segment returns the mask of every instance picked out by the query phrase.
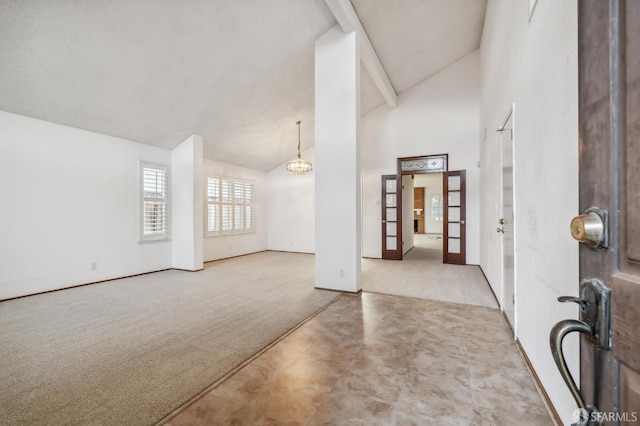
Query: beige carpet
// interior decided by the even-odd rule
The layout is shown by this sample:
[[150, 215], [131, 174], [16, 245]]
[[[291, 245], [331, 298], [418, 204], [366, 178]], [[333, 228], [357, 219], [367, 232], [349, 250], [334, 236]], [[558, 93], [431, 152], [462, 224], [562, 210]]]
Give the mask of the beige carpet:
[[340, 293], [314, 290], [314, 256], [272, 252], [265, 253], [211, 263], [201, 272], [168, 271], [19, 299], [0, 303], [0, 424], [7, 425], [153, 425], [228, 372], [337, 297]]
[[407, 253], [402, 261], [374, 259], [362, 259], [362, 287], [364, 291], [436, 300], [447, 302], [460, 303], [497, 308], [497, 304], [488, 284], [479, 267], [470, 265], [451, 265], [442, 263], [442, 240], [431, 234], [414, 234], [415, 246]]

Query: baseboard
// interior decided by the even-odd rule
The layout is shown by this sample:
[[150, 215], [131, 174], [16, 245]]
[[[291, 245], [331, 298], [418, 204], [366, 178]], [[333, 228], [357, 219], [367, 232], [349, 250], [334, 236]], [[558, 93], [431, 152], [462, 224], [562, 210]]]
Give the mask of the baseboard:
[[341, 293], [347, 295], [355, 296], [359, 295], [362, 291], [362, 289], [358, 290], [359, 291], [353, 292], [349, 291], [332, 289], [328, 288], [324, 288], [315, 286], [314, 288], [320, 290], [330, 291], [335, 292]]
[[502, 314], [502, 318], [505, 325], [505, 326], [510, 333], [510, 335], [514, 340], [516, 339], [515, 332], [512, 325], [508, 319], [504, 310], [500, 310], [501, 314]]
[[44, 294], [56, 292], [71, 289], [76, 288], [108, 282], [122, 279], [135, 277], [145, 275], [156, 273], [173, 269], [174, 268], [167, 268], [158, 270], [135, 274], [119, 277], [102, 280], [86, 283], [78, 284], [50, 290], [23, 295], [5, 299], [1, 299], [0, 302], [8, 301], [13, 300]]
[[304, 252], [294, 251], [278, 250], [272, 249], [268, 249], [264, 251], [268, 251], [282, 253], [289, 253], [300, 254], [315, 255], [315, 252]]
[[[178, 268], [165, 268], [162, 269], [145, 272], [107, 279], [85, 283], [67, 286], [55, 289], [32, 293], [4, 299], [0, 299], [0, 302], [13, 300], [44, 294], [60, 291], [76, 288], [112, 281], [160, 272], [170, 270], [176, 270], [190, 272], [200, 272], [207, 268], [204, 268], [197, 270], [190, 270]], [[217, 259], [203, 262], [203, 264], [245, 256], [268, 251], [277, 251], [275, 250], [261, 250], [256, 252], [246, 253], [241, 255], [233, 256], [226, 258]], [[299, 253], [301, 254], [314, 254], [312, 253]], [[299, 252], [286, 252], [289, 253], [297, 253]]]
[[550, 398], [540, 380], [530, 360], [520, 342], [516, 337], [515, 342], [519, 352], [524, 361], [529, 372], [551, 418], [555, 425], [556, 426], [563, 426], [562, 421]]
[[497, 305], [500, 309], [502, 312], [502, 307], [487, 277], [482, 267], [483, 266], [477, 265], [479, 268], [491, 293], [492, 294]]
[[264, 249], [266, 250], [260, 250], [253, 252], [241, 254], [222, 258], [203, 261], [203, 264], [205, 264], [219, 261], [224, 260], [236, 258], [264, 252], [269, 251], [269, 250]]

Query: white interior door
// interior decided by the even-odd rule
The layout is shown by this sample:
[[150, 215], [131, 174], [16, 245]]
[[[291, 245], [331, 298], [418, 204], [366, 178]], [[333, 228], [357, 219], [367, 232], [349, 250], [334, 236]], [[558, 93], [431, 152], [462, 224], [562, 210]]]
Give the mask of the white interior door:
[[514, 236], [515, 218], [514, 212], [513, 155], [513, 114], [510, 114], [501, 134], [502, 162], [502, 213], [498, 229], [502, 236], [502, 267], [503, 287], [502, 307], [508, 320], [515, 332], [515, 270], [514, 266], [515, 254]]

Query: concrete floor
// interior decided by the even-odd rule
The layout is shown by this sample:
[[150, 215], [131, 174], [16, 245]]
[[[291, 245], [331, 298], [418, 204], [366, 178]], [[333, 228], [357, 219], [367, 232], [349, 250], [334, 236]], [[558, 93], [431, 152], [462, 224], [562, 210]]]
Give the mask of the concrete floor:
[[[474, 284], [482, 299], [463, 298], [456, 303], [362, 292], [359, 296], [344, 295], [169, 421], [170, 426], [231, 424], [246, 425], [290, 424], [301, 425], [338, 424], [421, 425], [546, 425], [553, 424], [497, 309], [481, 305], [493, 299], [485, 282]], [[407, 282], [420, 281], [418, 272], [424, 265], [417, 265], [406, 271], [389, 272], [388, 279], [395, 282], [399, 292], [405, 291]], [[421, 294], [442, 296], [437, 275], [433, 274], [425, 283], [435, 283], [429, 292], [418, 288]], [[380, 282], [384, 282], [384, 264], [364, 265]], [[461, 294], [457, 290], [445, 295], [447, 299], [454, 299]], [[457, 280], [467, 284], [470, 278], [462, 272]], [[393, 263], [392, 269], [405, 262], [384, 261]], [[445, 271], [455, 281], [456, 272]], [[393, 291], [393, 284], [386, 291]]]

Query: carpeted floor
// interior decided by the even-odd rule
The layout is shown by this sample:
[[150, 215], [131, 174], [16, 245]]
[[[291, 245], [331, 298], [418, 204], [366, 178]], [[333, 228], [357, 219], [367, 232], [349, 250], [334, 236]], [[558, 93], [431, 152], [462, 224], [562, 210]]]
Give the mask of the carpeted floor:
[[472, 265], [455, 265], [442, 263], [442, 239], [432, 238], [438, 236], [427, 234], [414, 234], [414, 241], [415, 245], [404, 257], [402, 261], [375, 259], [362, 259], [362, 287], [364, 291], [436, 300], [447, 302], [460, 303], [497, 308], [497, 304], [491, 292], [490, 288], [479, 267]]
[[255, 255], [211, 263], [201, 272], [168, 271], [19, 299], [0, 303], [0, 423], [10, 425], [98, 424], [103, 425], [152, 425], [180, 406], [312, 314], [338, 297], [339, 293], [313, 289], [314, 277], [314, 257], [301, 254], [266, 252]]

